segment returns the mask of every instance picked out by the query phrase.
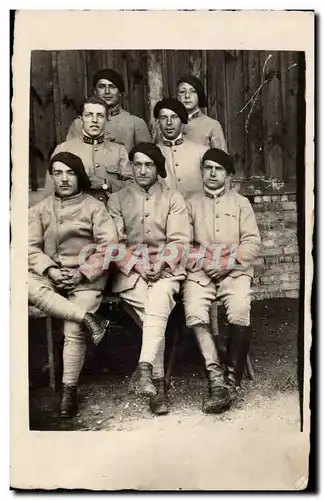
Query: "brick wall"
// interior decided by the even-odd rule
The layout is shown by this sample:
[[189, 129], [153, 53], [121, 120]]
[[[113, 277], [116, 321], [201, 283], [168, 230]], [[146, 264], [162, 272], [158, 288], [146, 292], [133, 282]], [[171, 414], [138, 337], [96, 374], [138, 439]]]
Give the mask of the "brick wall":
[[253, 289], [255, 299], [261, 299], [287, 297], [298, 298], [299, 294], [299, 254], [297, 240], [297, 217], [296, 194], [284, 194], [273, 196], [258, 196], [250, 197], [257, 219], [262, 241], [260, 256], [256, 261], [254, 282]]

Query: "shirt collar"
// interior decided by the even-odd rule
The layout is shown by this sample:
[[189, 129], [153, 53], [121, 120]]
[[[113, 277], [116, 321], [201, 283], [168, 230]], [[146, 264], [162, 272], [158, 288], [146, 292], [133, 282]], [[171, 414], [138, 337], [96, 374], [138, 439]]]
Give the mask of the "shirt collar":
[[87, 144], [94, 145], [100, 144], [104, 142], [104, 135], [103, 133], [100, 137], [94, 138], [87, 136], [82, 132], [82, 138], [83, 142]]
[[165, 139], [164, 136], [162, 136], [163, 144], [169, 147], [182, 144], [184, 141], [181, 132], [178, 137], [172, 141], [170, 140]]
[[200, 116], [201, 114], [201, 110], [199, 109], [193, 113], [188, 115], [188, 117], [189, 121]]
[[219, 198], [225, 194], [226, 190], [226, 186], [224, 185], [223, 187], [217, 190], [211, 190], [206, 186], [204, 186], [204, 193], [207, 197], [215, 199], [215, 198]]
[[115, 107], [108, 111], [108, 116], [115, 116], [121, 113], [121, 108], [119, 104], [115, 106]]

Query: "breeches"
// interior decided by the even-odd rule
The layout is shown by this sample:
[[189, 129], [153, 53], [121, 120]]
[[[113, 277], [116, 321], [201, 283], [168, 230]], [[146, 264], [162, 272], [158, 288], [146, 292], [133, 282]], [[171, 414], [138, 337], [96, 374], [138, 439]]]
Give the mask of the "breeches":
[[245, 274], [237, 277], [227, 277], [218, 284], [211, 282], [205, 287], [196, 282], [187, 280], [183, 285], [183, 299], [187, 326], [190, 327], [201, 324], [209, 324], [210, 319], [209, 310], [211, 303], [217, 299], [221, 301], [225, 307], [228, 322], [234, 324], [245, 326], [250, 325], [251, 289], [251, 278]]
[[145, 361], [153, 364], [153, 376], [156, 378], [163, 378], [164, 372], [165, 330], [169, 316], [175, 305], [174, 294], [179, 293], [180, 285], [179, 277], [163, 278], [149, 285], [140, 277], [133, 289], [127, 290], [119, 293], [123, 300], [133, 307], [141, 320], [143, 325], [142, 347], [141, 350], [140, 361]]
[[83, 365], [86, 348], [86, 339], [82, 324], [84, 316], [88, 312], [93, 313], [97, 310], [101, 302], [103, 292], [95, 290], [75, 290], [69, 294], [66, 298], [61, 295], [55, 290], [55, 286], [49, 279], [35, 275], [29, 273], [29, 302], [42, 310], [46, 313], [64, 320], [64, 337], [63, 360], [64, 369], [63, 372], [63, 383], [70, 385], [76, 385]]

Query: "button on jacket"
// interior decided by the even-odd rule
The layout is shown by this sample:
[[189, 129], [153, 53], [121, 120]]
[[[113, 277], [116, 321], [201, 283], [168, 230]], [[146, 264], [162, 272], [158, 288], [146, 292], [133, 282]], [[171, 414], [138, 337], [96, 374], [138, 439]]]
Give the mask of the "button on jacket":
[[164, 180], [165, 184], [171, 189], [177, 189], [186, 198], [198, 192], [203, 192], [203, 187], [201, 171], [201, 161], [204, 154], [208, 148], [202, 145], [197, 144], [187, 139], [177, 139], [173, 144], [165, 139], [157, 144], [161, 150], [166, 159], [166, 165], [167, 176]]
[[[233, 277], [244, 275], [253, 276], [253, 263], [258, 254], [260, 246], [260, 236], [254, 212], [252, 207], [248, 199], [233, 190], [229, 190], [222, 195], [214, 198], [205, 194], [196, 195], [187, 200], [187, 205], [191, 226], [191, 239], [195, 247], [202, 245], [208, 248], [215, 244], [238, 245], [235, 256], [243, 269], [233, 269], [229, 275]], [[203, 285], [209, 284], [211, 280], [202, 270], [195, 273], [188, 273], [187, 279], [196, 281]]]
[[227, 152], [227, 146], [222, 128], [219, 122], [207, 116], [200, 109], [189, 118], [188, 123], [184, 125], [183, 135], [187, 137], [190, 140], [198, 144], [202, 144], [208, 148], [218, 148]]
[[[59, 152], [68, 151], [80, 157], [94, 189], [100, 189], [105, 182], [111, 186], [110, 192], [115, 192], [124, 187], [126, 183], [126, 178], [132, 178], [132, 171], [129, 162], [127, 151], [122, 145], [113, 143], [107, 140], [100, 142], [100, 138], [96, 141], [91, 138], [90, 143], [85, 142], [85, 139], [80, 136], [60, 144], [54, 150], [52, 157]], [[47, 174], [44, 192], [45, 196], [53, 191], [53, 183], [49, 174]]]
[[[181, 249], [183, 245], [189, 244], [190, 238], [190, 232], [189, 219], [184, 199], [179, 192], [166, 188], [162, 183], [158, 182], [147, 192], [135, 183], [112, 195], [108, 202], [108, 210], [116, 224], [119, 242], [124, 243], [131, 252], [139, 244], [147, 245], [150, 262], [154, 261], [160, 245], [174, 243], [176, 247]], [[122, 263], [115, 262], [122, 272], [118, 273], [113, 291], [120, 292], [134, 287], [139, 277], [138, 273], [134, 271], [126, 271]], [[184, 275], [185, 271], [180, 265], [168, 270], [173, 275]]]
[[[29, 271], [42, 276], [50, 266], [80, 268], [80, 252], [85, 251], [86, 246], [90, 244], [106, 245], [111, 243], [115, 244], [117, 240], [116, 227], [104, 204], [87, 194], [80, 193], [65, 200], [52, 195], [29, 209], [29, 244], [28, 255]], [[81, 267], [81, 271], [86, 277], [82, 286], [91, 289], [103, 289], [107, 280], [106, 273], [95, 267], [96, 259], [96, 253], [100, 255], [99, 247], [87, 262], [89, 266]]]
[[[120, 108], [112, 112], [108, 117], [105, 128], [105, 139], [118, 143], [123, 144], [128, 152], [139, 142], [153, 142], [147, 125], [143, 119], [131, 114], [123, 109]], [[69, 140], [76, 137], [80, 137], [82, 129], [81, 120], [80, 118], [76, 118], [70, 127], [66, 139]]]

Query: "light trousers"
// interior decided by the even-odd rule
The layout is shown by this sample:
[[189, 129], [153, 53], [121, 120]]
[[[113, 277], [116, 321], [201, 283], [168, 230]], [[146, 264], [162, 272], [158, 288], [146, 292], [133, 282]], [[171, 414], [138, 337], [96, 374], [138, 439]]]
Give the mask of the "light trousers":
[[169, 316], [175, 305], [174, 295], [179, 292], [180, 286], [179, 277], [163, 278], [154, 283], [148, 284], [141, 276], [133, 288], [119, 293], [122, 299], [133, 307], [143, 324], [142, 335], [142, 344], [139, 362], [145, 361], [153, 365], [153, 378], [164, 378], [164, 372], [165, 332]]
[[63, 383], [67, 385], [77, 385], [78, 381], [83, 365], [86, 351], [86, 336], [82, 327], [83, 319], [86, 313], [93, 313], [99, 308], [102, 298], [102, 292], [97, 290], [75, 290], [68, 294], [67, 298], [63, 297], [55, 288], [54, 283], [48, 278], [29, 273], [29, 302], [47, 314], [58, 318], [64, 320], [63, 373]]
[[251, 280], [250, 276], [244, 275], [236, 277], [228, 276], [218, 284], [211, 282], [208, 285], [204, 286], [194, 281], [186, 280], [183, 285], [183, 299], [187, 326], [190, 327], [201, 324], [209, 325], [210, 319], [210, 306], [216, 299], [222, 301], [225, 307], [227, 319], [229, 323], [245, 326], [250, 326], [251, 290]]

